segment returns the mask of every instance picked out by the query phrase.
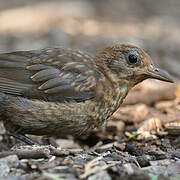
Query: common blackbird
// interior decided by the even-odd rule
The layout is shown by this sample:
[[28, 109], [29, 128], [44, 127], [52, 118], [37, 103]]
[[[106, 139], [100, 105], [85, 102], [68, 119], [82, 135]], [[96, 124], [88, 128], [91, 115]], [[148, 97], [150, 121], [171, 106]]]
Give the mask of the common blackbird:
[[7, 130], [14, 134], [22, 134], [46, 135], [50, 136], [79, 135], [86, 132], [91, 129], [102, 126], [113, 113], [117, 110], [130, 89], [138, 83], [148, 78], [153, 78], [169, 82], [173, 82], [172, 78], [164, 71], [156, 67], [149, 56], [141, 49], [135, 46], [131, 45], [120, 44], [120, 45], [105, 48], [94, 57], [82, 52], [60, 47], [29, 51], [23, 51], [0, 54], [0, 120], [2, 120]]

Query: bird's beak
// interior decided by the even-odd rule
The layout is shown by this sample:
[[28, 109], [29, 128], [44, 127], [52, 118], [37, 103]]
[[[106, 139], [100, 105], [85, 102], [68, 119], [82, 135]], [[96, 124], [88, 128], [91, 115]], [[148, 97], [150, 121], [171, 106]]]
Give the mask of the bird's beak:
[[155, 65], [150, 65], [150, 66], [146, 72], [149, 77], [154, 79], [158, 79], [159, 80], [168, 82], [172, 83], [174, 82], [172, 78], [168, 73], [168, 72], [165, 71], [161, 69], [154, 66]]

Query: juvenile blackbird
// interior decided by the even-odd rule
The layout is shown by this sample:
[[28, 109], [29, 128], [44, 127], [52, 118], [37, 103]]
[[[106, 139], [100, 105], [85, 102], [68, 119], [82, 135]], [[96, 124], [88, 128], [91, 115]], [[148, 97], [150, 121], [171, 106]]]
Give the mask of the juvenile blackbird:
[[56, 48], [48, 48], [40, 50], [12, 52], [10, 53], [0, 54], [0, 120], [2, 120], [7, 130], [15, 134], [23, 134], [46, 135], [50, 136], [79, 135], [86, 132], [91, 129], [102, 126], [113, 113], [117, 110], [130, 89], [138, 83], [148, 78], [153, 78], [169, 82], [173, 82], [170, 76], [164, 71], [156, 67], [149, 56], [141, 49], [135, 46], [122, 44], [116, 46], [108, 47], [94, 57], [88, 55], [80, 51], [76, 51], [60, 47]]

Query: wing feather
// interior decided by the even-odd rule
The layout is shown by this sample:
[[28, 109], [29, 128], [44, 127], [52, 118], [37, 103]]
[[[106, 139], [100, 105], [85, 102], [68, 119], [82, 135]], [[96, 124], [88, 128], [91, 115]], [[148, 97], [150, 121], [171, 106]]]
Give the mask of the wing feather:
[[39, 71], [32, 76], [31, 77], [32, 80], [36, 82], [45, 81], [49, 80], [50, 79], [54, 78], [58, 76], [60, 71], [58, 69], [54, 68], [50, 69], [44, 69]]
[[62, 79], [58, 77], [56, 77], [56, 78], [45, 81], [43, 84], [38, 87], [38, 89], [43, 90], [50, 89], [60, 85], [67, 84], [68, 83], [67, 80]]
[[[29, 98], [42, 99], [59, 102], [72, 100], [79, 101], [83, 101], [92, 98], [95, 87], [96, 88], [98, 79], [101, 74], [94, 68], [92, 58], [90, 63], [80, 57], [86, 57], [90, 58], [90, 56], [84, 56], [84, 54], [80, 55], [69, 49], [65, 50], [60, 48], [56, 48], [54, 49], [44, 49], [40, 51], [19, 52], [0, 54], [0, 91], [13, 95], [17, 95]], [[72, 53], [74, 54], [72, 57]]]
[[24, 84], [16, 82], [17, 81], [9, 80], [10, 79], [0, 77], [0, 91], [2, 92], [11, 94], [16, 95], [21, 95], [22, 93], [22, 91], [26, 91], [28, 89], [32, 87], [32, 85], [30, 84]]

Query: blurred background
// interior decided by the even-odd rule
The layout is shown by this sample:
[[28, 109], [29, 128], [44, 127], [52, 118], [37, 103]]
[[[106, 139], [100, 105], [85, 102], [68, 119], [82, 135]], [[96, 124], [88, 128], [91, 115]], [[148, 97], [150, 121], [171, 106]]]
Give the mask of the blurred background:
[[151, 56], [154, 61], [161, 66], [177, 77], [180, 77], [180, 19], [180, 0], [160, 0], [156, 1], [142, 0], [74, 0], [30, 0], [0, 0], [0, 53], [18, 50], [28, 50], [37, 49], [50, 46], [63, 46], [82, 50], [94, 54], [99, 50], [106, 46], [121, 43], [131, 43], [139, 46], [146, 50]]

